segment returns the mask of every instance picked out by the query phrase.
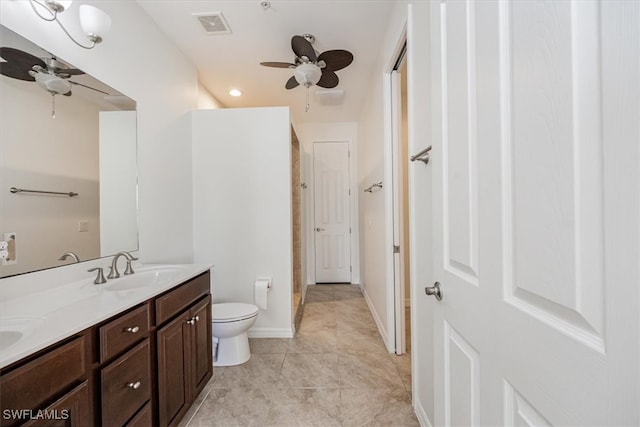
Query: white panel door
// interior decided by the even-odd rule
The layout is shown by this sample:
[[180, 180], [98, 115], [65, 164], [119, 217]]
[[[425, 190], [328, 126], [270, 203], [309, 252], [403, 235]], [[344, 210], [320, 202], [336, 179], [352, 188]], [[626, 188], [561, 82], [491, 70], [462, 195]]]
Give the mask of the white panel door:
[[316, 276], [316, 283], [347, 283], [351, 281], [350, 219], [349, 156], [349, 151], [347, 142], [323, 142], [313, 144], [314, 150], [314, 204]]
[[640, 3], [604, 1], [445, 1], [431, 3], [433, 82], [434, 271], [443, 295], [434, 312], [435, 425], [484, 425], [599, 425], [636, 425], [640, 424], [639, 305], [638, 259], [640, 208], [638, 74]]

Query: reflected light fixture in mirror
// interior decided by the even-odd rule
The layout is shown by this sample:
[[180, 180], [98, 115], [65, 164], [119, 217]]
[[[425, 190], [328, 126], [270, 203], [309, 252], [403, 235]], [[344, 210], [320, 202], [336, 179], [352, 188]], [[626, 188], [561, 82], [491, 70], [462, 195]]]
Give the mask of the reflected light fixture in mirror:
[[[101, 10], [91, 5], [81, 5], [79, 8], [79, 14], [80, 24], [91, 44], [85, 45], [77, 41], [68, 31], [58, 19], [58, 14], [63, 12], [71, 6], [72, 0], [29, 0], [31, 6], [35, 13], [42, 19], [49, 22], [55, 21], [72, 41], [77, 45], [85, 49], [93, 49], [97, 44], [102, 42], [103, 38], [109, 31], [111, 24], [111, 20], [110, 16]], [[44, 16], [41, 12], [45, 12]]]

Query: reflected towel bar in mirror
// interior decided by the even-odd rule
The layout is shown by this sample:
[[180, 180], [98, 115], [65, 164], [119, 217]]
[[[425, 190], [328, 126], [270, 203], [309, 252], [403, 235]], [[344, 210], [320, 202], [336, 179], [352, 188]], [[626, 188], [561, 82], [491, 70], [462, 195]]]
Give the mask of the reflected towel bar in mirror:
[[372, 185], [365, 189], [364, 188], [364, 192], [367, 192], [372, 193], [375, 188], [383, 188], [383, 183], [381, 180], [380, 182], [372, 184]]
[[61, 195], [65, 195], [69, 197], [74, 197], [79, 195], [78, 193], [74, 192], [57, 192], [53, 191], [33, 190], [24, 189], [13, 187], [11, 187], [10, 190], [11, 193], [23, 193], [21, 192], [29, 193], [48, 194]]

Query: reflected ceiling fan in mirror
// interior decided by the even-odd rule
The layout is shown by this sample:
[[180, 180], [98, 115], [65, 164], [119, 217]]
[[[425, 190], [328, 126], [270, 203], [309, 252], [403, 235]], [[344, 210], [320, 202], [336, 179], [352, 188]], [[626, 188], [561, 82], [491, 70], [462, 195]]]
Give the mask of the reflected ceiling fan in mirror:
[[72, 96], [71, 86], [75, 85], [80, 86], [108, 95], [108, 93], [98, 89], [70, 80], [70, 77], [74, 75], [81, 75], [86, 73], [78, 69], [71, 68], [54, 56], [42, 58], [37, 57], [21, 50], [9, 47], [0, 47], [0, 56], [3, 60], [0, 64], [0, 74], [15, 79], [32, 82], [37, 82], [39, 86], [48, 92], [52, 95], [52, 118], [55, 118], [55, 95]]
[[259, 64], [269, 67], [294, 69], [294, 74], [285, 84], [285, 89], [292, 89], [300, 85], [302, 85], [307, 88], [307, 100], [306, 111], [309, 111], [308, 90], [313, 84], [325, 88], [335, 88], [339, 82], [339, 78], [335, 72], [349, 66], [352, 62], [354, 57], [352, 53], [346, 50], [329, 50], [318, 54], [315, 50], [312, 45], [315, 41], [315, 37], [310, 34], [304, 34], [302, 35], [294, 35], [291, 40], [291, 46], [295, 56], [294, 63], [280, 62], [262, 62]]

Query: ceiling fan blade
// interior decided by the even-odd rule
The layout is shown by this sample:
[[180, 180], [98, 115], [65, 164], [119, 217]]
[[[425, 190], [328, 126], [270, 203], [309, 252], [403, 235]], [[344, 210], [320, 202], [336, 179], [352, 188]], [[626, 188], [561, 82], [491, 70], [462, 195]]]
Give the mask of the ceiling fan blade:
[[0, 47], [0, 55], [6, 62], [0, 62], [0, 74], [13, 78], [28, 81], [35, 81], [35, 78], [29, 75], [29, 71], [36, 65], [43, 67], [47, 64], [39, 58], [26, 52], [17, 49], [6, 47]]
[[317, 56], [310, 42], [303, 37], [298, 35], [292, 37], [291, 43], [292, 49], [296, 56], [299, 57], [305, 56], [312, 62], [316, 62]]
[[322, 53], [318, 56], [318, 61], [323, 60], [326, 64], [326, 68], [330, 70], [336, 71], [344, 68], [348, 66], [352, 63], [354, 57], [352, 53], [348, 51], [344, 50], [330, 50]]
[[297, 65], [289, 63], [283, 62], [261, 62], [260, 65], [277, 68], [295, 68], [296, 66]]
[[288, 89], [292, 89], [298, 86], [299, 84], [293, 75], [287, 82], [285, 86], [287, 90]]
[[69, 80], [68, 81], [69, 83], [87, 88], [95, 91], [106, 95], [110, 95], [110, 94], [101, 90], [94, 88], [90, 86], [84, 85], [84, 84]]
[[336, 73], [330, 69], [325, 68], [321, 70], [323, 71], [320, 79], [316, 85], [325, 88], [333, 88], [337, 86], [339, 82], [339, 79]]

